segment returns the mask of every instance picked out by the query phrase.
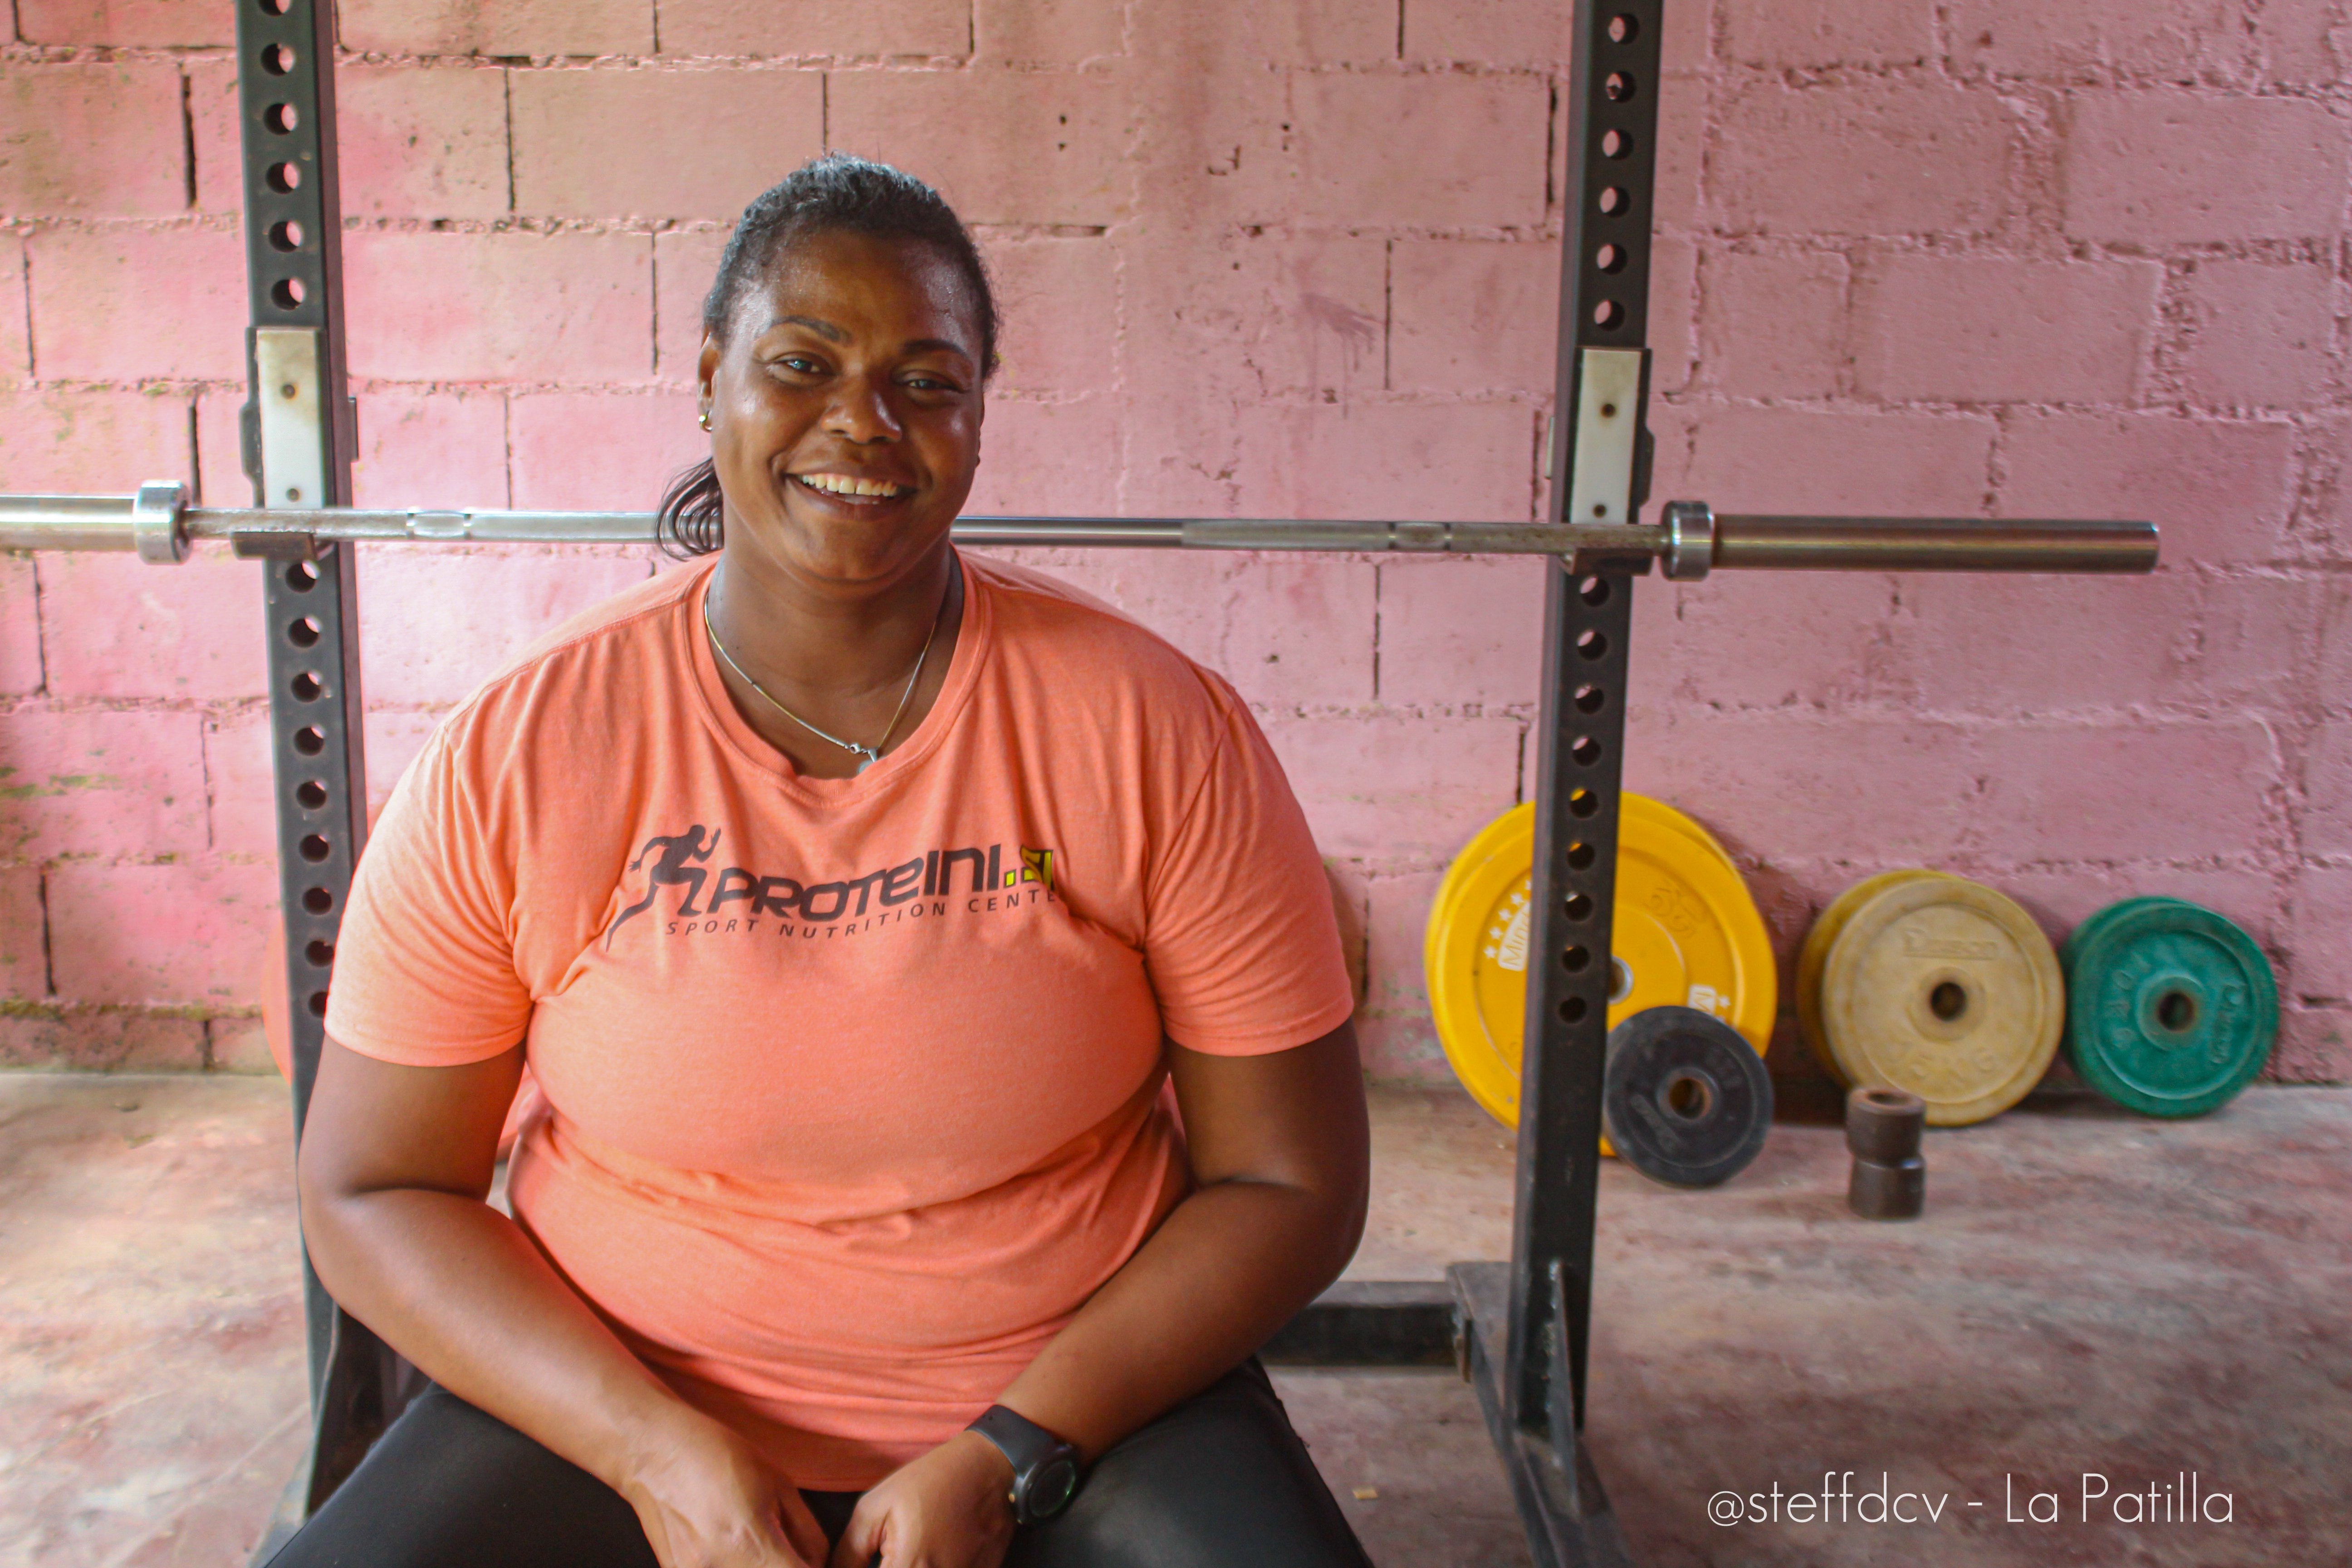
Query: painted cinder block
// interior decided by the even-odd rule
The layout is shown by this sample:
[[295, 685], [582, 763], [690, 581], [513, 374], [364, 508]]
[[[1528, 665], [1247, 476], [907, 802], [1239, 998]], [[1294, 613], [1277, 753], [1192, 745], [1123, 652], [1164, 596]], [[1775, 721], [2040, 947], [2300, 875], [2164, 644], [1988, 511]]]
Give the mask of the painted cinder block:
[[1982, 771], [1976, 737], [1967, 726], [1906, 713], [1811, 713], [1801, 711], [1723, 711], [1678, 704], [1637, 706], [1629, 712], [1624, 786], [1674, 805], [1700, 820], [1742, 861], [1822, 860], [1850, 863], [1857, 857], [1896, 864], [1951, 856], [1973, 840], [1980, 807]]
[[[204, 1019], [205, 1030], [205, 1067], [210, 1071], [267, 1077], [278, 1071], [269, 1049], [267, 1033], [258, 1015], [220, 1015]], [[268, 984], [274, 978], [257, 970], [257, 984]]]
[[1855, 289], [1855, 379], [1862, 392], [1895, 401], [2094, 403], [2124, 402], [2131, 398], [2156, 318], [2164, 269], [2157, 261], [2042, 262], [2006, 258], [1889, 256], [1864, 266]]
[[970, 8], [973, 53], [984, 62], [1034, 66], [1075, 66], [1124, 55], [1129, 7], [1097, 0], [974, 0]]
[[[1131, 87], [1135, 126], [1129, 151], [1138, 191], [1148, 194], [1149, 229], [1172, 244], [1241, 226], [1289, 226], [1297, 210], [1297, 154], [1286, 76], [1271, 70], [1216, 68], [1185, 55], [1146, 50], [1118, 73]], [[1140, 15], [1176, 7], [1146, 7]]]
[[199, 505], [243, 507], [254, 501], [254, 483], [243, 471], [241, 409], [248, 392], [242, 381], [200, 388], [194, 400], [194, 429], [196, 445], [194, 501]]
[[57, 995], [68, 1003], [106, 1005], [253, 1005], [256, 979], [269, 924], [278, 919], [278, 891], [275, 872], [267, 865], [205, 860], [123, 864], [69, 863], [51, 868], [46, 878]]
[[716, 282], [718, 264], [732, 229], [729, 227], [667, 230], [656, 236], [654, 266], [657, 375], [667, 384], [690, 384], [696, 381], [702, 332], [702, 311], [706, 298]]
[[226, 47], [235, 42], [234, 12], [226, 7], [195, 0], [16, 0], [16, 37], [24, 42], [46, 45], [75, 45], [132, 48]]
[[46, 216], [161, 216], [183, 213], [188, 205], [180, 72], [170, 65], [146, 62], [58, 63], [16, 61], [0, 70], [0, 209], [17, 218]]
[[1379, 569], [1379, 698], [1384, 704], [1445, 710], [1524, 708], [1536, 702], [1539, 690], [1547, 563], [1534, 558], [1485, 557], [1463, 560], [1396, 558], [1381, 562]]
[[1980, 511], [1989, 485], [1989, 460], [1996, 426], [1982, 416], [1700, 405], [1696, 405], [1692, 456], [1680, 489], [1710, 500], [1718, 512], [1907, 515], [1972, 515]]
[[[257, 704], [206, 720], [203, 736], [203, 755], [212, 849], [218, 855], [274, 864], [277, 852], [274, 765], [268, 709]], [[369, 671], [362, 670], [363, 695], [373, 685]]]
[[1517, 800], [1523, 726], [1507, 717], [1410, 719], [1386, 715], [1304, 716], [1272, 715], [1262, 721], [1325, 856], [1448, 858], [1484, 825]]
[[194, 713], [42, 706], [17, 708], [0, 719], [0, 859], [42, 859], [63, 856], [192, 856], [206, 848], [200, 717]]
[[346, 235], [344, 248], [351, 363], [355, 377], [415, 381], [558, 380], [593, 383], [640, 379], [651, 372], [651, 245], [646, 236], [632, 234], [409, 232], [360, 230]]
[[782, 9], [769, 0], [664, 0], [659, 8], [659, 49], [664, 56], [785, 57], [793, 58], [965, 57], [971, 50], [973, 22], [971, 0], [809, 0]]
[[246, 266], [242, 242], [236, 235], [213, 229], [108, 229], [101, 231], [51, 231], [36, 235], [26, 245], [34, 354], [43, 378], [134, 383], [152, 379], [242, 379], [245, 374]]
[[2290, 1002], [2282, 1007], [2280, 1034], [2263, 1077], [2278, 1082], [2340, 1085], [2352, 1081], [2352, 1009], [2336, 1005], [2307, 1007]]
[[1091, 395], [1066, 401], [993, 396], [987, 404], [980, 469], [965, 510], [975, 514], [1116, 515], [1121, 510], [1119, 491], [1123, 409], [1108, 395]]
[[1705, 256], [1704, 320], [1700, 330], [1706, 378], [1732, 395], [1791, 399], [1828, 396], [1837, 391], [1850, 361], [1847, 324], [1848, 262], [1837, 252], [1756, 253], [1716, 250]]
[[2074, 82], [2118, 75], [2178, 79], [2203, 64], [2227, 70], [2243, 59], [2242, 23], [2229, 0], [2105, 0], [2063, 6], [2020, 5], [2009, 0], [1958, 0], [1950, 6], [1950, 31], [1957, 65], [1970, 72]]
[[502, 0], [493, 5], [476, 0], [347, 0], [338, 7], [340, 42], [350, 50], [418, 55], [552, 56], [585, 57], [650, 54], [654, 47], [654, 8], [643, 0]]
[[2310, 856], [2352, 856], [2352, 720], [2331, 716], [2315, 726], [2301, 762], [2301, 794], [2295, 815], [2302, 851]]
[[[1402, 53], [1406, 60], [1559, 66], [1571, 58], [1573, 42], [1570, 11], [1538, 0], [1413, 0], [1403, 6]], [[1711, 0], [1694, 0], [1693, 9], [1711, 4]]]
[[[212, 215], [239, 215], [243, 205], [239, 97], [234, 59], [199, 58], [189, 59], [184, 68], [187, 98], [188, 137], [193, 161], [197, 211]], [[343, 200], [350, 204], [353, 194], [345, 190]]]
[[2001, 452], [2006, 474], [1996, 502], [1999, 515], [2023, 518], [2127, 518], [2155, 521], [2162, 531], [2165, 560], [2176, 563], [2268, 558], [2279, 552], [2294, 431], [2284, 421], [2212, 419], [2154, 414], [2020, 414], [2007, 421]]
[[2150, 845], [2162, 844], [2177, 858], [2251, 858], [2277, 834], [2270, 800], [2284, 780], [2277, 740], [2267, 724], [2255, 718], [2200, 718], [2176, 721], [2137, 718], [2113, 724], [2013, 720], [1985, 728], [1977, 734], [1978, 772], [1984, 783], [1973, 813], [1983, 845], [2014, 860], [2120, 860], [2146, 855]]
[[1396, 0], [1269, 0], [1265, 3], [1229, 8], [1178, 5], [1128, 6], [1130, 49], [1143, 58], [1170, 62], [1195, 73], [1257, 70], [1268, 66], [1365, 64], [1395, 58], [1399, 31]]
[[371, 707], [363, 725], [369, 812], [372, 824], [394, 788], [442, 722], [446, 710], [396, 710]]
[[990, 384], [991, 391], [1066, 394], [1108, 392], [1114, 386], [1119, 335], [1118, 248], [1106, 238], [990, 235], [983, 243], [999, 312], [999, 367]]
[[507, 71], [467, 64], [438, 68], [352, 64], [337, 72], [337, 138], [342, 208], [347, 216], [494, 217], [509, 211]]
[[[1133, 116], [1125, 80], [1096, 73], [1055, 74], [970, 69], [951, 72], [855, 70], [832, 73], [825, 81], [825, 133], [833, 148], [893, 163], [939, 188], [968, 224], [1108, 225], [1129, 215], [1131, 185], [1121, 158]], [[988, 135], [973, 135], [976, 124], [991, 128]]]
[[677, 392], [633, 396], [601, 393], [515, 394], [509, 401], [509, 435], [514, 505], [527, 510], [652, 511], [671, 478], [709, 454], [709, 438], [698, 427], [696, 400]]
[[2018, 133], [2012, 111], [1990, 96], [1944, 86], [1866, 82], [1797, 89], [1777, 83], [1759, 84], [1735, 94], [1721, 110], [1709, 182], [1719, 209], [1734, 228], [1784, 234], [1822, 233], [1864, 235], [1981, 233], [1996, 226], [2010, 206], [2006, 183]]
[[186, 394], [69, 390], [0, 391], [0, 492], [123, 493], [147, 479], [184, 479], [191, 477], [190, 401]]
[[1549, 395], [1552, 388], [1559, 288], [1559, 254], [1557, 241], [1399, 240], [1391, 247], [1389, 384], [1394, 390], [1467, 393], [1521, 392]]
[[0, 380], [31, 376], [24, 246], [14, 236], [0, 239]]
[[1883, 631], [1876, 659], [1890, 681], [1929, 711], [1988, 714], [2118, 709], [2202, 695], [2198, 679], [2200, 581], [2187, 573], [2127, 578], [1948, 576], [1924, 574], [1890, 580], [1901, 605]]
[[2155, 247], [2189, 243], [2334, 236], [2344, 223], [2349, 128], [2318, 102], [2284, 97], [2223, 97], [2174, 90], [2085, 91], [2074, 96], [2066, 110], [2061, 156], [2065, 232], [2084, 239]]
[[369, 700], [394, 706], [446, 704], [459, 701], [546, 631], [646, 578], [644, 559], [570, 550], [561, 554], [508, 554], [481, 550], [417, 552], [391, 547], [365, 553], [362, 566], [361, 640]]
[[2352, 26], [2334, 0], [2280, 0], [2265, 6], [2250, 23], [2252, 44], [2258, 54], [2263, 77], [2273, 82], [2303, 86], [2334, 87], [2352, 75]]
[[1278, 518], [1523, 521], [1531, 513], [1536, 417], [1527, 405], [1511, 403], [1362, 403], [1260, 407], [1250, 414], [1238, 433], [1237, 501], [1246, 515]]
[[1654, 397], [1686, 390], [1696, 367], [1697, 271], [1700, 248], [1688, 238], [1668, 236], [1654, 239], [1652, 250], [1649, 313], [1647, 335], [1652, 352], [1651, 389]]
[[1378, 225], [1444, 227], [1535, 226], [1543, 221], [1550, 98], [1547, 83], [1528, 77], [1417, 76], [1318, 74], [1293, 77], [1291, 83], [1299, 174], [1297, 216], [1307, 221], [1354, 226]]
[[157, 568], [129, 553], [63, 552], [42, 557], [40, 620], [48, 691], [57, 697], [140, 698], [224, 701], [262, 697], [268, 692], [260, 567], [231, 556], [225, 546], [206, 544], [176, 567]]
[[2080, 923], [2108, 905], [2132, 897], [2157, 896], [2180, 899], [2219, 912], [2248, 931], [2259, 942], [2273, 946], [2285, 928], [2276, 875], [2260, 867], [2137, 862], [2113, 866], [2022, 867], [1965, 861], [1949, 868], [1991, 884], [2023, 905], [2053, 939], [2061, 942]]
[[2292, 996], [2343, 1002], [2352, 998], [2352, 868], [2306, 866], [2298, 872], [2292, 896], [2286, 945], [2289, 956], [2282, 988]]
[[89, 1071], [199, 1071], [205, 1062], [205, 1025], [201, 1017], [127, 1010], [45, 1010], [34, 1013], [0, 1015], [0, 1067]]
[[733, 219], [750, 201], [823, 148], [825, 125], [825, 81], [821, 72], [793, 69], [706, 70], [598, 68], [510, 71], [515, 211], [532, 216]]
[[47, 927], [39, 870], [30, 867], [0, 868], [0, 995], [14, 1000], [31, 1000], [48, 995]]
[[1811, 70], [1839, 66], [1886, 67], [1921, 64], [1936, 51], [1936, 8], [1930, 0], [1725, 0], [1722, 8], [1728, 57], [1737, 63], [1773, 69]]
[[1126, 384], [1154, 387], [1139, 416], [1185, 402], [1219, 405], [1218, 418], [1229, 430], [1244, 421], [1239, 410], [1270, 397], [1307, 395], [1347, 399], [1382, 385], [1384, 332], [1388, 311], [1388, 257], [1381, 239], [1276, 233], [1206, 235], [1186, 230], [1180, 244], [1148, 229], [1119, 240], [1123, 310], [1129, 326], [1119, 348]]
[[0, 556], [0, 695], [20, 695], [38, 691], [43, 681], [37, 572], [34, 556], [13, 553]]
[[1672, 689], [1677, 700], [1735, 708], [1839, 708], [1866, 700], [1904, 694], [1902, 685], [1890, 678], [1890, 636], [1900, 592], [1896, 581], [1875, 574], [1734, 574], [1697, 584], [1639, 585], [1639, 598], [1672, 599], [1675, 613], [1667, 645], [1643, 639], [1638, 629], [1633, 646], [1636, 663], [1670, 658]]
[[367, 392], [360, 400], [361, 459], [352, 466], [355, 504], [368, 508], [495, 509], [509, 505], [507, 401], [498, 393], [383, 391]]
[[2303, 407], [2324, 400], [2332, 379], [2336, 280], [2325, 267], [2202, 258], [2187, 264], [2186, 296], [2189, 333], [2176, 353], [2182, 386], [2192, 399], [2208, 406]]

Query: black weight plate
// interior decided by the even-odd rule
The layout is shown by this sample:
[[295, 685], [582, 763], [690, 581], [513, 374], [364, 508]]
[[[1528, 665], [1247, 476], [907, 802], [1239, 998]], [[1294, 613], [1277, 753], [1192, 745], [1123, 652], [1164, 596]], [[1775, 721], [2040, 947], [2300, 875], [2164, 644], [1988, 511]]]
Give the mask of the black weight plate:
[[1666, 1184], [1693, 1188], [1718, 1185], [1746, 1167], [1761, 1149], [1772, 1116], [1772, 1089], [1764, 1063], [1738, 1033], [1711, 1015], [1689, 1007], [1668, 1005], [1648, 1009], [1623, 1021], [1609, 1033], [1602, 1109], [1609, 1136], [1618, 1154], [1643, 1174]]

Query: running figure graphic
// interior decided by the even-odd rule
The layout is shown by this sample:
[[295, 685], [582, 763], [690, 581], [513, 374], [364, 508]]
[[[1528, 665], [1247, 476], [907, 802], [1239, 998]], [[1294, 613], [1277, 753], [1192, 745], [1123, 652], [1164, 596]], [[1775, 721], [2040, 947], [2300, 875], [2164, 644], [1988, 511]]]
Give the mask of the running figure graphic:
[[607, 947], [621, 923], [650, 908], [663, 887], [684, 886], [690, 889], [677, 912], [681, 917], [693, 917], [701, 912], [693, 907], [704, 886], [709, 871], [693, 862], [707, 862], [715, 851], [722, 830], [710, 828], [705, 843], [705, 826], [695, 823], [683, 834], [651, 837], [626, 869], [634, 872], [644, 865], [647, 855], [660, 852], [648, 875], [648, 884], [644, 898], [617, 915], [607, 931]]

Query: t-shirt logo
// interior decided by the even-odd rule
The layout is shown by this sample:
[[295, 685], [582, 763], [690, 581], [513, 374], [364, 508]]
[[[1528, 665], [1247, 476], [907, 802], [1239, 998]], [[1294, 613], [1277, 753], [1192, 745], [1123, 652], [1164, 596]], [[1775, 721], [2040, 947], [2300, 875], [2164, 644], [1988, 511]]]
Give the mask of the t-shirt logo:
[[660, 853], [649, 874], [645, 897], [617, 915], [607, 931], [607, 947], [622, 923], [651, 908], [663, 887], [685, 886], [689, 889], [678, 913], [687, 917], [699, 913], [692, 905], [702, 890], [708, 871], [696, 862], [709, 861], [719, 841], [721, 829], [709, 828], [707, 842], [703, 825], [694, 824], [683, 834], [651, 837], [627, 869], [634, 872], [643, 866], [648, 854]]

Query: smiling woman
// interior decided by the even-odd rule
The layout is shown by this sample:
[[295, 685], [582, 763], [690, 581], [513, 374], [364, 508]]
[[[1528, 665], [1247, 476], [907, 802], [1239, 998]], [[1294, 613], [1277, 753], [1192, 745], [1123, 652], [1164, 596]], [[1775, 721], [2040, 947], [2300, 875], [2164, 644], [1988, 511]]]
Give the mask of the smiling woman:
[[[977, 249], [937, 193], [898, 170], [835, 155], [800, 170], [745, 214], [708, 301], [698, 377], [712, 456], [671, 488], [663, 541], [697, 563], [589, 612], [493, 679], [449, 718], [393, 793], [353, 881], [300, 1163], [307, 1244], [328, 1289], [435, 1381], [278, 1560], [285, 1568], [786, 1565], [1069, 1568], [1366, 1565], [1251, 1352], [1344, 1266], [1363, 1224], [1367, 1136], [1348, 981], [1318, 856], [1277, 763], [1232, 688], [1129, 621], [1036, 574], [957, 554], [949, 533], [979, 466], [995, 310]], [[514, 1147], [510, 1221], [485, 1204], [504, 1112], [526, 1061], [541, 1090]]]

